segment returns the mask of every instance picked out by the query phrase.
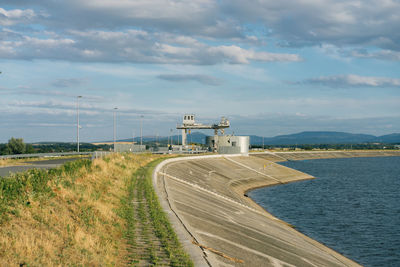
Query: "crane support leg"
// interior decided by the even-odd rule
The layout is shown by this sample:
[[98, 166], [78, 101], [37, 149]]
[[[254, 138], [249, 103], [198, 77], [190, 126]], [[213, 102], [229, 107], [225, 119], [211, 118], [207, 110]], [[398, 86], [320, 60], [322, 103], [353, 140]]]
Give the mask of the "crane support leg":
[[187, 138], [186, 131], [187, 131], [186, 129], [182, 129], [182, 146], [186, 146], [187, 144]]

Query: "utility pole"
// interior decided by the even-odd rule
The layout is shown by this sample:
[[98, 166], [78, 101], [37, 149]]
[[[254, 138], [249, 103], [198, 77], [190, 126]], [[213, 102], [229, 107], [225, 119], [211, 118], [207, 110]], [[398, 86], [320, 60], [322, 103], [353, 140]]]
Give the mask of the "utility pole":
[[114, 131], [113, 138], [114, 136], [113, 141], [113, 151], [116, 152], [116, 110], [119, 108], [115, 107], [114, 109], [113, 116], [113, 133]]
[[83, 97], [81, 96], [77, 96], [77, 150], [78, 154], [80, 152], [79, 139], [80, 135], [79, 137], [79, 130], [80, 126], [79, 121], [79, 99]]
[[170, 141], [172, 147], [173, 144], [173, 129], [170, 129]]
[[142, 127], [143, 129], [142, 124], [142, 120], [144, 116], [142, 114], [140, 117], [140, 133], [141, 137], [140, 142], [141, 147], [140, 150], [142, 150], [143, 138], [143, 133], [142, 129], [143, 131]]
[[158, 147], [158, 132], [156, 132], [156, 147]]

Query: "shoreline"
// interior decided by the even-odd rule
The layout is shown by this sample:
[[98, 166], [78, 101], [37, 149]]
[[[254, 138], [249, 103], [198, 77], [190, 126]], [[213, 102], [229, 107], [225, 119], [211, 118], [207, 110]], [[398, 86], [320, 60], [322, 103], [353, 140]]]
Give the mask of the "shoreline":
[[[237, 266], [273, 266], [277, 264], [288, 265], [319, 266], [323, 265], [336, 266], [360, 266], [359, 264], [328, 247], [294, 229], [290, 224], [276, 217], [263, 208], [250, 198], [245, 196], [247, 192], [261, 187], [270, 186], [311, 179], [315, 177], [278, 164], [275, 162], [294, 159], [299, 160], [321, 158], [334, 158], [388, 156], [387, 152], [340, 152], [336, 151], [319, 153], [284, 152], [277, 155], [271, 152], [250, 154], [247, 158], [242, 155], [220, 155], [177, 158], [168, 160], [157, 166], [153, 176], [153, 182], [164, 210], [168, 214], [181, 242], [194, 261], [196, 266], [214, 266], [230, 264]], [[233, 262], [203, 248], [211, 248], [229, 256], [239, 257], [246, 265]], [[400, 156], [400, 151], [396, 151], [389, 156]], [[204, 247], [198, 247], [192, 244], [192, 240]]]
[[[248, 184], [246, 188], [238, 192], [237, 191], [238, 195], [243, 196], [243, 200], [247, 201], [251, 205], [255, 208], [266, 212], [268, 216], [271, 216], [284, 223], [294, 228], [295, 227], [288, 223], [282, 220], [275, 216], [260, 205], [251, 198], [252, 197], [247, 196], [250, 191], [265, 187], [278, 186], [283, 184], [306, 181], [316, 179], [316, 178], [306, 173], [303, 173], [312, 177], [308, 178], [300, 179], [284, 183], [279, 183], [271, 184], [267, 183], [254, 185], [255, 184]], [[391, 157], [400, 156], [400, 151], [397, 152], [398, 155], [394, 155], [386, 156], [388, 155], [378, 156], [366, 156], [342, 157], [345, 158], [368, 157]], [[352, 152], [360, 152], [358, 151], [318, 151], [318, 153], [339, 153], [343, 152], [347, 153]], [[302, 159], [297, 159], [296, 161], [304, 160], [323, 159], [333, 159], [338, 157], [311, 158], [310, 158], [306, 158]], [[250, 153], [250, 156], [255, 156], [259, 154], [263, 154], [278, 153], [276, 152], [257, 152], [253, 153]], [[316, 153], [311, 151], [305, 151], [303, 152], [277, 152], [280, 153]], [[384, 150], [377, 150], [371, 152], [375, 153], [380, 152], [388, 152]], [[274, 162], [274, 163], [285, 162], [284, 157], [283, 159]], [[293, 169], [282, 165], [281, 166], [289, 169]]]

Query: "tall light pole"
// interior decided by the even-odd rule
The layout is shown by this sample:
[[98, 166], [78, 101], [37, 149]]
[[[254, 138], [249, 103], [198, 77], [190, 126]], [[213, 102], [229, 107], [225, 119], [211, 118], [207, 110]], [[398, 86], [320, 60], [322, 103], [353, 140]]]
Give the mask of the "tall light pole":
[[113, 145], [113, 149], [115, 153], [116, 151], [116, 110], [119, 108], [115, 107], [114, 109], [113, 116], [114, 119], [113, 120], [114, 137], [113, 142], [114, 140]]
[[140, 140], [140, 144], [142, 147], [143, 139], [143, 133], [142, 129], [143, 131], [142, 126], [142, 120], [144, 116], [142, 114], [140, 117], [140, 136], [141, 134]]
[[263, 149], [265, 149], [264, 142], [264, 136], [262, 137], [263, 143]]
[[79, 136], [80, 138], [79, 133], [80, 124], [79, 121], [79, 99], [83, 97], [81, 96], [77, 96], [77, 150], [78, 154], [80, 152], [79, 143]]

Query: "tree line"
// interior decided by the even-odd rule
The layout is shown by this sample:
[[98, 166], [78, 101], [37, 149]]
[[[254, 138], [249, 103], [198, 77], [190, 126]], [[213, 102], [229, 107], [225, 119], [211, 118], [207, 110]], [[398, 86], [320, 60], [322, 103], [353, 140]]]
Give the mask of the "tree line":
[[[8, 140], [8, 143], [0, 144], [0, 155], [26, 154], [41, 153], [71, 152], [75, 152], [77, 148], [76, 143], [55, 143], [33, 144], [26, 144], [22, 138], [16, 138], [12, 137], [12, 138]], [[96, 145], [89, 143], [80, 143], [80, 152], [89, 152], [101, 150], [105, 151], [109, 151], [111, 147], [110, 145]]]

